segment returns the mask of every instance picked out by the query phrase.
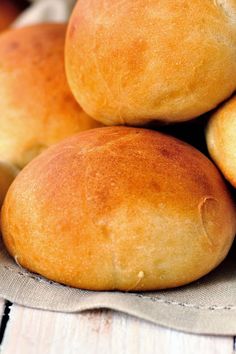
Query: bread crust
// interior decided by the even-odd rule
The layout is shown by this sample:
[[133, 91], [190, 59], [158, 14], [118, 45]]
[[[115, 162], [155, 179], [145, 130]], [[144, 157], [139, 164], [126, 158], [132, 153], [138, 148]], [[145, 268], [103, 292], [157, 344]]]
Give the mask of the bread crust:
[[7, 161], [21, 168], [47, 147], [75, 133], [98, 126], [98, 123], [88, 116], [81, 108], [73, 98], [66, 80], [64, 65], [64, 45], [66, 29], [66, 24], [41, 24], [8, 31], [0, 36], [0, 159]]
[[8, 28], [10, 25], [20, 13], [20, 8], [21, 7], [17, 6], [17, 3], [11, 0], [1, 0], [0, 3], [0, 32]]
[[189, 283], [208, 273], [224, 259], [232, 243], [236, 229], [235, 207], [221, 175], [210, 161], [194, 148], [172, 137], [149, 130], [120, 127], [96, 129], [81, 133], [49, 149], [34, 160], [20, 172], [7, 194], [2, 213], [2, 230], [4, 243], [12, 256], [23, 266], [50, 279], [75, 287], [94, 290], [113, 290], [136, 291], [153, 290], [174, 287]]
[[174, 122], [192, 119], [214, 108], [233, 93], [236, 87], [236, 1], [183, 0], [170, 0], [152, 1], [141, 0], [133, 1], [109, 0], [105, 2], [101, 0], [79, 0], [69, 23], [66, 44], [66, 68], [68, 80], [74, 96], [88, 114], [107, 125], [143, 125], [151, 121]]
[[18, 169], [17, 169], [13, 166], [2, 161], [0, 161], [0, 208], [1, 208], [5, 197], [8, 190], [11, 184], [17, 175], [19, 171]]
[[208, 150], [211, 156], [214, 161], [218, 166], [225, 177], [235, 188], [236, 186], [236, 96], [233, 96], [230, 100], [223, 105], [216, 111], [212, 115], [208, 123], [206, 130], [206, 138]]

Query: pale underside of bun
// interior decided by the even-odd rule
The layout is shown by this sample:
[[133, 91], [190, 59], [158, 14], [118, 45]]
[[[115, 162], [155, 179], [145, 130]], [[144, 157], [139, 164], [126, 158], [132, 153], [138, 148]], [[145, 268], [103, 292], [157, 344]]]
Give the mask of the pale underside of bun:
[[234, 205], [220, 174], [211, 162], [195, 149], [171, 137], [155, 132], [141, 129], [118, 127], [116, 128], [101, 128], [81, 133], [49, 149], [29, 164], [18, 176], [9, 190], [3, 207], [2, 218], [3, 239], [8, 250], [23, 267], [58, 282], [83, 289], [139, 291], [174, 287], [186, 284], [206, 274], [220, 263], [226, 255], [233, 241], [236, 226]]
[[66, 43], [66, 63], [67, 75], [72, 92], [85, 111], [96, 119], [108, 125], [126, 124], [131, 125], [142, 125], [154, 120], [165, 122], [185, 121], [198, 116], [214, 108], [233, 93], [236, 87], [236, 4], [235, 0], [221, 1], [197, 0], [192, 2], [171, 0], [152, 1], [140, 0], [134, 2], [130, 0], [124, 1], [80, 0], [76, 5], [69, 24]]
[[212, 158], [218, 166], [228, 181], [236, 188], [236, 96], [234, 96], [215, 112], [213, 114], [211, 118], [208, 123], [206, 131], [206, 139], [209, 152]]

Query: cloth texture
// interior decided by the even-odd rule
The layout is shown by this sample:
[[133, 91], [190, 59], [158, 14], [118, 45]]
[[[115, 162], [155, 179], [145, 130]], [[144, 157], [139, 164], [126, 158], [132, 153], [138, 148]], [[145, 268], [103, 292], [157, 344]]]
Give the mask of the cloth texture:
[[85, 310], [103, 308], [119, 311], [168, 327], [192, 333], [223, 335], [236, 335], [236, 270], [234, 257], [230, 255], [218, 268], [200, 280], [187, 286], [166, 291], [139, 293], [111, 292], [97, 292], [80, 290], [49, 281], [18, 266], [13, 259], [9, 256], [2, 243], [0, 243], [0, 296], [12, 302], [26, 306], [40, 309], [63, 312], [77, 312]]

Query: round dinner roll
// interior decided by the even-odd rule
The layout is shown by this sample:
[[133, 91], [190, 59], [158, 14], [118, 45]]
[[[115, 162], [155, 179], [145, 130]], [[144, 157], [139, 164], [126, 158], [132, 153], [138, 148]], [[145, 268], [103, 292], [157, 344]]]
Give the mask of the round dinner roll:
[[0, 36], [0, 160], [5, 160], [21, 168], [44, 149], [61, 140], [80, 131], [95, 127], [99, 124], [91, 118], [82, 110], [73, 97], [66, 80], [64, 65], [64, 45], [66, 25], [62, 24], [41, 24], [33, 26], [8, 31]]
[[206, 139], [209, 153], [224, 175], [227, 180], [236, 188], [236, 96], [234, 96], [214, 113], [211, 117], [208, 123], [206, 131]]
[[135, 128], [115, 127], [96, 129], [81, 133], [52, 147], [35, 159], [21, 171], [10, 188], [4, 203], [2, 215], [2, 229], [4, 242], [8, 250], [20, 265], [49, 279], [78, 288], [94, 290], [113, 290], [136, 291], [153, 290], [174, 287], [186, 284], [206, 274], [218, 265], [225, 257], [232, 243], [236, 229], [236, 217], [235, 208], [230, 195], [220, 174], [213, 164], [203, 155], [192, 147], [174, 138], [157, 132]]
[[20, 13], [20, 7], [18, 6], [16, 1], [10, 0], [0, 0], [0, 32], [6, 29], [15, 19]]
[[2, 161], [0, 161], [0, 209], [2, 205], [6, 194], [9, 187], [15, 178], [18, 172], [18, 170], [13, 166]]
[[94, 118], [108, 125], [124, 124], [129, 125], [142, 125], [154, 120], [169, 122], [186, 121], [212, 109], [229, 96], [236, 88], [236, 0], [230, 0], [158, 0], [129, 0], [123, 1], [117, 0], [97, 1], [79, 0], [75, 8], [69, 24], [66, 43], [66, 63], [67, 75], [72, 92], [85, 111]]

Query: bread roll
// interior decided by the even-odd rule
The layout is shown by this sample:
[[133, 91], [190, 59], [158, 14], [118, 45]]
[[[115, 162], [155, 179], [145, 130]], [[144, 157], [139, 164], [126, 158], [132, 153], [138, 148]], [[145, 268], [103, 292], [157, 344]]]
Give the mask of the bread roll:
[[74, 95], [85, 111], [94, 118], [108, 125], [126, 124], [131, 125], [142, 125], [153, 120], [172, 122], [188, 120], [212, 109], [229, 96], [236, 89], [236, 0], [191, 0], [128, 0], [124, 1], [116, 0], [79, 0], [75, 8], [68, 29], [66, 45], [66, 66], [69, 83]]
[[19, 14], [20, 13], [20, 9], [16, 1], [10, 0], [0, 0], [0, 32], [6, 29], [15, 19]]
[[212, 158], [218, 166], [228, 181], [236, 188], [236, 96], [234, 96], [219, 109], [214, 113], [208, 123], [206, 131], [206, 139], [209, 152]]
[[77, 132], [95, 127], [99, 124], [85, 114], [74, 99], [67, 84], [64, 69], [64, 43], [66, 26], [57, 24], [45, 24], [8, 31], [0, 36], [0, 160], [5, 160], [21, 168], [25, 165], [34, 157], [47, 147]]
[[13, 166], [4, 162], [0, 161], [0, 208], [1, 208], [6, 194], [9, 187], [13, 181], [16, 176], [18, 172], [18, 170]]
[[5, 244], [10, 253], [23, 267], [58, 282], [83, 289], [137, 291], [162, 289], [186, 284], [204, 275], [217, 266], [225, 257], [232, 243], [236, 229], [235, 207], [221, 176], [213, 164], [202, 154], [190, 146], [174, 138], [153, 131], [131, 128], [115, 127], [96, 129], [81, 133], [62, 142], [48, 150], [34, 160], [20, 172], [7, 194], [3, 208], [2, 232]]

